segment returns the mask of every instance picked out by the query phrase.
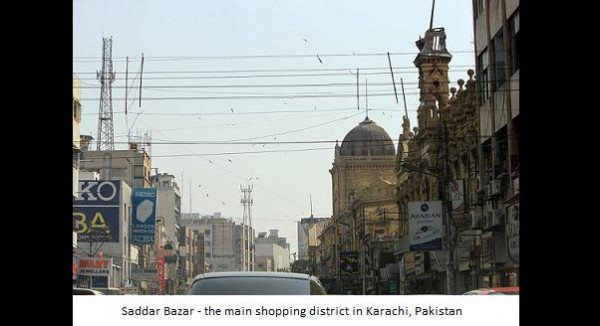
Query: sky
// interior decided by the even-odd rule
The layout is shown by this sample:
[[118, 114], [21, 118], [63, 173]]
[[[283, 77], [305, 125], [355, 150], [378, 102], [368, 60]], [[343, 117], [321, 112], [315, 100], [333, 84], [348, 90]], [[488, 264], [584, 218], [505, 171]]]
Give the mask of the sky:
[[[331, 174], [335, 143], [365, 118], [367, 104], [370, 118], [385, 129], [397, 145], [404, 109], [400, 79], [404, 85], [408, 114], [413, 128], [416, 124], [418, 72], [413, 63], [417, 50], [415, 42], [429, 27], [431, 1], [417, 0], [322, 1], [228, 0], [185, 1], [73, 0], [73, 72], [83, 80], [81, 133], [97, 137], [100, 85], [95, 73], [102, 68], [102, 37], [112, 37], [113, 70], [115, 74], [112, 92], [116, 149], [127, 149], [127, 135], [152, 134], [152, 165], [160, 173], [174, 174], [182, 192], [182, 212], [209, 214], [217, 212], [240, 221], [243, 215], [240, 186], [253, 185], [252, 223], [257, 233], [279, 228], [279, 235], [287, 237], [292, 253], [297, 251], [297, 221], [311, 215], [311, 200], [314, 217], [330, 217], [332, 213]], [[468, 80], [467, 69], [474, 69], [472, 10], [470, 0], [437, 0], [433, 27], [445, 27], [447, 48], [453, 56], [450, 66], [450, 85], [455, 87], [458, 79]], [[390, 52], [399, 102], [395, 98], [386, 52]], [[356, 71], [358, 67], [360, 82], [359, 110], [356, 97]], [[125, 115], [125, 73], [128, 68], [128, 103]], [[140, 107], [139, 90], [142, 52], [144, 56]]]

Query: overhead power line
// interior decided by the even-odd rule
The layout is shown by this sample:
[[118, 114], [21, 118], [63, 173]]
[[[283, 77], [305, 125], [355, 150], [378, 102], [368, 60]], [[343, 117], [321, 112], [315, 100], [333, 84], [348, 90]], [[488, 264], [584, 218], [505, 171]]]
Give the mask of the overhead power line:
[[[380, 56], [387, 56], [387, 52], [375, 53], [359, 53], [354, 52], [350, 53], [328, 53], [323, 54], [319, 53], [303, 54], [262, 54], [246, 55], [214, 56], [146, 56], [144, 61], [174, 61], [197, 60], [232, 60], [255, 59], [286, 59], [309, 58], [317, 58], [317, 54], [320, 58], [331, 57], [357, 57]], [[80, 56], [73, 57], [73, 61], [91, 61], [100, 60], [100, 58], [95, 56], [91, 57]], [[411, 55], [416, 55], [420, 52], [390, 52], [390, 55], [394, 56]], [[474, 50], [457, 50], [455, 51], [449, 50], [450, 53], [455, 54], [474, 54]], [[126, 57], [114, 57], [113, 61], [122, 61], [126, 60]]]

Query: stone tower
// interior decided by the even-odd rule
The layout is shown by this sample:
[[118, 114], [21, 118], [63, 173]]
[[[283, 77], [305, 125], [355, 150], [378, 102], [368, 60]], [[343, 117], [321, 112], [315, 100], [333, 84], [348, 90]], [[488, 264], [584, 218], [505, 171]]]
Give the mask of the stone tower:
[[429, 125], [440, 117], [440, 108], [445, 108], [448, 102], [449, 84], [448, 70], [452, 55], [447, 51], [445, 42], [446, 36], [444, 28], [432, 28], [425, 32], [425, 37], [418, 40], [416, 44], [420, 52], [414, 61], [415, 66], [419, 69], [420, 104], [418, 110], [418, 127], [420, 131], [425, 131]]

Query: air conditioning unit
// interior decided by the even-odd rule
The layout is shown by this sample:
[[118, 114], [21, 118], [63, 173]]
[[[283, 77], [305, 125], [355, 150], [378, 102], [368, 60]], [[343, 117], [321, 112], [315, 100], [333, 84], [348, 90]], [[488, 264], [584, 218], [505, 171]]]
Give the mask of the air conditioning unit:
[[491, 194], [492, 196], [499, 195], [500, 195], [500, 184], [499, 180], [491, 180], [490, 184], [490, 188]]
[[514, 194], [519, 193], [519, 178], [515, 178], [514, 180], [513, 178], [513, 182]]

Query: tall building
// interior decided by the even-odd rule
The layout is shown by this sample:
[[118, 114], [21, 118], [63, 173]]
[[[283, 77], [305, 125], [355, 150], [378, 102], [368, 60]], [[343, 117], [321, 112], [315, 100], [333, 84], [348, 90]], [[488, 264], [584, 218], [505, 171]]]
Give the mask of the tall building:
[[[324, 237], [333, 236], [333, 248], [324, 247], [331, 242], [325, 239], [318, 250], [321, 263], [315, 272], [322, 278], [334, 278], [342, 285], [344, 293], [371, 293], [377, 290], [379, 279], [374, 262], [379, 262], [383, 265], [393, 261], [393, 244], [398, 232], [398, 223], [396, 203], [394, 199], [395, 187], [389, 180], [394, 180], [395, 150], [393, 142], [387, 132], [367, 117], [364, 121], [350, 131], [345, 137], [341, 145], [336, 144], [333, 166], [331, 170], [332, 180], [333, 215], [328, 225], [324, 229]], [[348, 255], [357, 256], [361, 264], [360, 272], [347, 276], [340, 271], [340, 261]]]
[[[245, 270], [248, 265], [248, 257], [254, 257], [254, 247], [248, 253], [247, 244], [248, 225], [244, 225], [244, 234], [242, 231], [242, 226], [234, 222], [233, 219], [221, 217], [221, 213], [216, 212], [212, 215], [205, 215], [197, 219], [194, 214], [184, 214], [179, 224], [190, 228], [197, 231], [204, 236], [204, 259], [206, 267], [206, 272], [231, 271], [238, 271]], [[242, 236], [244, 241], [244, 255], [242, 255]], [[247, 259], [243, 265], [243, 257]], [[251, 229], [251, 235], [255, 231]]]
[[170, 241], [172, 241], [176, 245], [178, 241], [178, 228], [181, 215], [181, 199], [179, 185], [175, 182], [175, 178], [173, 175], [166, 173], [161, 173], [150, 177], [152, 187], [157, 189], [157, 195], [156, 218], [162, 220], [167, 232]]
[[478, 173], [480, 183], [472, 197], [482, 208], [483, 214], [473, 210], [474, 224], [482, 229], [480, 248], [480, 262], [477, 272], [480, 276], [481, 286], [517, 285], [519, 268], [519, 163], [518, 150], [521, 125], [519, 115], [520, 110], [519, 95], [519, 0], [475, 0], [473, 4], [473, 11], [476, 57], [476, 73], [478, 77], [478, 111], [480, 115], [480, 159]]

